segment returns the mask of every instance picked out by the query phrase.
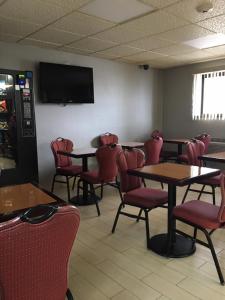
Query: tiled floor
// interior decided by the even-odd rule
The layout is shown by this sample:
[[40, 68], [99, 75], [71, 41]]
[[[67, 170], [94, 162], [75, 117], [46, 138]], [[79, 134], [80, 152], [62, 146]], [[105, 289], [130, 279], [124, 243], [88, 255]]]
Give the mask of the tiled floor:
[[[178, 300], [192, 300], [196, 299], [211, 300], [220, 300], [225, 299], [225, 287], [221, 286], [209, 250], [199, 245], [195, 254], [187, 258], [175, 259], [169, 259], [161, 257], [146, 249], [144, 221], [137, 222], [124, 216], [120, 216], [117, 228], [114, 234], [110, 233], [119, 201], [118, 192], [112, 188], [106, 187], [103, 200], [100, 202], [101, 216], [98, 218], [95, 206], [80, 207], [81, 217], [81, 222], [77, 238], [71, 254], [69, 280], [69, 286], [76, 300], [145, 300], [156, 299], [165, 300], [169, 299]], [[154, 210], [150, 214], [150, 230], [152, 235], [166, 231], [167, 213], [166, 209], [159, 208]], [[213, 241], [225, 276], [225, 230], [218, 230], [214, 235]], [[179, 188], [177, 194], [178, 202], [182, 198], [185, 188]], [[160, 188], [160, 184], [149, 181], [150, 186]], [[58, 195], [63, 196], [64, 185], [58, 190]], [[178, 224], [179, 228], [189, 230], [182, 224]], [[193, 194], [189, 193], [188, 199], [194, 199]], [[211, 195], [203, 196], [210, 201]], [[220, 194], [218, 189], [217, 198], [219, 203]]]

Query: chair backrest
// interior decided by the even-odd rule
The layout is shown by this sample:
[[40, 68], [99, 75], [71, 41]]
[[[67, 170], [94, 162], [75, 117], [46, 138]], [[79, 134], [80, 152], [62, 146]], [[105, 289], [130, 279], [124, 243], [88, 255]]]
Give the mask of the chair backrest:
[[55, 163], [55, 167], [57, 168], [62, 167], [66, 167], [72, 165], [72, 161], [70, 157], [58, 154], [57, 151], [61, 151], [72, 152], [73, 148], [73, 143], [71, 140], [62, 138], [61, 139], [60, 137], [55, 140], [51, 142], [51, 147], [54, 157]]
[[225, 178], [225, 177], [223, 173], [221, 173], [220, 183], [221, 193], [221, 202], [219, 211], [218, 216], [218, 218], [219, 222], [224, 223], [225, 223], [225, 186], [224, 188], [225, 180], [224, 182]]
[[197, 158], [205, 153], [204, 152], [205, 147], [203, 142], [202, 141], [193, 139], [192, 141], [187, 143], [186, 148], [188, 160], [188, 163], [189, 165], [202, 166], [202, 161]]
[[204, 133], [202, 134], [201, 134], [195, 137], [195, 139], [199, 140], [203, 142], [205, 146], [204, 154], [207, 154], [208, 152], [208, 148], [211, 141], [211, 136], [209, 134], [205, 133]]
[[155, 164], [159, 163], [160, 155], [163, 143], [163, 139], [159, 136], [157, 136], [145, 142], [144, 147], [146, 156], [146, 160], [145, 164], [148, 165]]
[[117, 163], [118, 169], [120, 176], [120, 188], [121, 192], [127, 192], [134, 189], [141, 187], [142, 183], [141, 179], [139, 177], [135, 176], [128, 175], [127, 172], [128, 169], [134, 169], [138, 168], [143, 167], [145, 160], [145, 156], [143, 151], [142, 150], [133, 148], [134, 149], [121, 151], [117, 156]]
[[151, 134], [151, 138], [159, 137], [163, 138], [163, 136], [162, 132], [161, 132], [158, 130], [154, 130]]
[[[66, 298], [65, 297], [68, 286], [67, 281], [67, 273], [68, 261], [72, 246], [79, 226], [80, 218], [79, 211], [73, 206], [68, 205], [56, 209], [50, 206], [34, 207], [27, 211], [24, 216], [15, 218], [0, 224], [0, 237], [1, 241], [0, 246], [0, 299], [9, 300], [13, 299], [20, 300], [30, 299], [34, 300], [47, 299], [61, 300]], [[41, 210], [41, 219], [37, 218], [37, 212]]]
[[100, 135], [99, 140], [100, 146], [106, 145], [117, 144], [118, 144], [118, 136], [114, 134], [107, 132], [107, 133]]
[[116, 162], [116, 158], [118, 153], [122, 150], [121, 146], [114, 144], [110, 145], [104, 145], [97, 149], [96, 153], [96, 157], [98, 164], [98, 174], [101, 181], [102, 182], [108, 182], [115, 181], [116, 177], [118, 173], [118, 170]]

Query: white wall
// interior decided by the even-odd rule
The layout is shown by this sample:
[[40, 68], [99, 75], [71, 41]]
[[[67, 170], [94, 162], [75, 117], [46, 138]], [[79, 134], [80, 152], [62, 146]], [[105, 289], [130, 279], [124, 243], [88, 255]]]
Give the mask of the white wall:
[[[131, 140], [143, 141], [149, 137], [150, 133], [153, 129], [162, 127], [162, 83], [161, 79], [162, 73], [156, 70], [150, 69], [148, 71], [141, 69], [136, 66], [122, 63], [109, 61], [97, 58], [72, 54], [63, 52], [13, 44], [0, 43], [0, 68], [4, 69], [25, 70], [30, 70], [34, 71], [34, 84], [37, 137], [39, 169], [39, 174], [41, 183], [47, 186], [54, 170], [54, 165], [51, 151], [50, 150], [50, 141], [59, 136], [70, 138], [74, 143], [76, 147], [83, 147], [92, 145], [96, 145], [96, 137], [100, 134], [109, 131], [117, 134], [120, 141], [126, 141]], [[41, 104], [38, 99], [37, 88], [37, 74], [38, 65], [39, 61], [94, 67], [94, 84], [95, 104], [72, 104], [65, 106], [53, 104]]]
[[218, 60], [204, 63], [194, 64], [187, 66], [170, 69], [164, 71], [164, 89], [163, 112], [163, 131], [167, 137], [193, 137], [200, 133], [205, 132], [209, 133], [212, 137], [221, 138], [225, 138], [225, 121], [209, 120], [192, 120], [192, 92], [193, 74], [221, 69], [225, 70], [225, 60]]

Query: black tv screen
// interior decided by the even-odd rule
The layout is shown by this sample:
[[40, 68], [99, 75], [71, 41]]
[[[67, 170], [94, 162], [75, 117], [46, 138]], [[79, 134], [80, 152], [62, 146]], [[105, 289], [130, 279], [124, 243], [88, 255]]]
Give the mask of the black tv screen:
[[58, 64], [41, 62], [40, 61], [39, 76], [40, 98], [41, 102], [50, 103], [94, 103], [93, 73], [93, 69], [88, 67], [84, 67]]

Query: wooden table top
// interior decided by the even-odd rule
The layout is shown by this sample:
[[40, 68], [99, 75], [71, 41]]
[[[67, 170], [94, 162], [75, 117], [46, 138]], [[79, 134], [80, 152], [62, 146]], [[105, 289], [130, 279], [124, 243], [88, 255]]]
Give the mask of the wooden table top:
[[180, 186], [186, 185], [195, 181], [200, 178], [208, 177], [218, 175], [220, 174], [220, 170], [218, 169], [186, 165], [171, 163], [159, 163], [161, 164], [146, 166], [145, 167], [132, 170], [128, 170], [128, 174], [133, 175], [166, 183], [170, 184], [174, 184]]
[[47, 204], [57, 202], [57, 199], [52, 197], [48, 194], [42, 190], [30, 183], [25, 183], [27, 184], [23, 184], [3, 187], [0, 188], [0, 214], [8, 214], [13, 212], [18, 211], [35, 206], [41, 204]]
[[120, 145], [124, 148], [140, 148], [144, 147], [144, 143], [142, 142], [121, 142]]
[[178, 144], [186, 144], [191, 141], [190, 139], [178, 138], [171, 138], [173, 139], [168, 138], [168, 139], [167, 138], [163, 139], [164, 144], [165, 143]]
[[72, 152], [58, 151], [58, 153], [64, 155], [76, 158], [88, 157], [95, 156], [97, 148], [91, 147], [87, 148], [78, 148], [73, 150]]
[[199, 156], [199, 159], [206, 161], [222, 162], [223, 164], [225, 161], [225, 151], [221, 152], [219, 152], [207, 154], [205, 154], [201, 156]]

